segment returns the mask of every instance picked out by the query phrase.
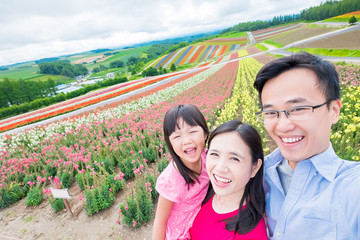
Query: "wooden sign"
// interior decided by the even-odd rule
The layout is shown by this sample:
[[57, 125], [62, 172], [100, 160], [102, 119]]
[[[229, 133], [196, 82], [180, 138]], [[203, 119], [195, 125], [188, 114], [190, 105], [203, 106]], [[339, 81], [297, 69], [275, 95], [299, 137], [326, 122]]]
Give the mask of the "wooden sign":
[[67, 187], [66, 189], [56, 189], [51, 187], [50, 189], [52, 194], [54, 198], [69, 199], [71, 199], [70, 195], [69, 195]]
[[73, 214], [69, 205], [67, 201], [67, 199], [71, 199], [71, 197], [68, 192], [68, 189], [55, 189], [51, 187], [50, 189], [52, 194], [54, 198], [58, 198], [63, 199], [65, 206], [68, 212], [70, 212], [72, 216]]

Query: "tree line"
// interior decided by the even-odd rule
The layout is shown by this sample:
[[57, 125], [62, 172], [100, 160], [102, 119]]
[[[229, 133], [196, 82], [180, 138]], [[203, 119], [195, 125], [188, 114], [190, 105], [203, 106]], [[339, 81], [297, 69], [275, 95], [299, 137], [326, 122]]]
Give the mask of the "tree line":
[[360, 9], [360, 0], [344, 0], [340, 1], [330, 0], [320, 4], [319, 6], [311, 7], [302, 11], [298, 14], [282, 15], [278, 16], [274, 16], [272, 20], [264, 21], [260, 20], [240, 23], [230, 28], [224, 29], [220, 34], [232, 31], [244, 32], [247, 31], [254, 31], [282, 24], [290, 23], [300, 21], [317, 21], [322, 20], [344, 14], [349, 12], [356, 11]]
[[[61, 93], [57, 95], [52, 95], [41, 98], [36, 99], [30, 102], [26, 102], [18, 105], [13, 105], [9, 107], [5, 107], [0, 109], [0, 119], [24, 113], [31, 111], [57, 103], [63, 101], [86, 94], [87, 93], [94, 90], [105, 87], [110, 86], [127, 81], [127, 78], [116, 78], [114, 79], [110, 79], [95, 83], [97, 84], [87, 85], [82, 88], [65, 94]], [[3, 96], [3, 92], [0, 92], [0, 98]], [[0, 91], [4, 89], [0, 87]]]
[[346, 0], [338, 1], [330, 0], [323, 3], [322, 2], [319, 6], [311, 7], [308, 9], [301, 12], [301, 19], [303, 20], [307, 20], [311, 21], [313, 20], [317, 21], [318, 20], [322, 20], [340, 15], [351, 12], [355, 11], [360, 10], [360, 1], [358, 0]]
[[56, 85], [54, 81], [50, 78], [46, 81], [21, 80], [9, 80], [8, 78], [4, 78], [0, 83], [0, 108], [7, 107], [14, 105], [17, 105], [25, 103], [29, 103], [35, 99], [40, 98], [52, 96], [56, 95]]
[[81, 75], [85, 75], [88, 73], [88, 69], [84, 66], [80, 64], [71, 65], [69, 61], [56, 61], [52, 62], [47, 62], [39, 63], [40, 74], [44, 74], [61, 75], [73, 78], [73, 77]]

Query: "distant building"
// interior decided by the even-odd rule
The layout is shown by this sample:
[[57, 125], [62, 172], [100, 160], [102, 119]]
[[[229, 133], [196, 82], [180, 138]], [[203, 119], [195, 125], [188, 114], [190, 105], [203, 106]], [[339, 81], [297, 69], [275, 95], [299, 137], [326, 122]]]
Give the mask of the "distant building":
[[115, 76], [114, 72], [110, 72], [112, 73], [107, 73], [106, 76], [107, 79], [114, 79], [115, 77]]
[[58, 85], [55, 87], [59, 90], [61, 90], [67, 88], [67, 85], [65, 84], [60, 84], [62, 85]]

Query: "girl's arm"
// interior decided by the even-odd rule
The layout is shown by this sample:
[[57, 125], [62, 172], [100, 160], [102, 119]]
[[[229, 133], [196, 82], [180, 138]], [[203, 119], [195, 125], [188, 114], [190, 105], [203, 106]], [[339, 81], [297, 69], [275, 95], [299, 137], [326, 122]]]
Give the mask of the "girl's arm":
[[156, 212], [153, 229], [153, 234], [152, 239], [155, 240], [163, 240], [165, 239], [166, 229], [167, 222], [173, 205], [173, 202], [165, 198], [160, 195], [159, 198], [157, 207]]

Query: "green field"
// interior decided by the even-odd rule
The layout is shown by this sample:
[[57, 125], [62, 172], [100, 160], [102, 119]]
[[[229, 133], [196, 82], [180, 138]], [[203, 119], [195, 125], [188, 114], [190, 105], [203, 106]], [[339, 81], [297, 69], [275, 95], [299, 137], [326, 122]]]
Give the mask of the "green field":
[[234, 31], [230, 32], [220, 35], [219, 38], [233, 38], [246, 37], [248, 36], [246, 32], [232, 32]]
[[9, 70], [4, 71], [0, 71], [0, 79], [6, 78], [13, 79], [19, 79], [21, 78], [25, 80], [26, 79], [28, 79], [40, 76], [43, 75], [38, 73], [39, 69], [36, 64], [36, 66], [34, 66], [36, 62], [28, 62], [26, 63], [13, 65], [9, 67], [8, 66]]
[[286, 49], [287, 51], [294, 52], [305, 51], [312, 54], [327, 56], [344, 57], [360, 57], [360, 50], [356, 50], [340, 49], [331, 49], [311, 48], [296, 48], [295, 47]]
[[[112, 53], [108, 59], [94, 63], [84, 64], [90, 70], [101, 65], [108, 67], [111, 62], [117, 60], [121, 60], [126, 64], [127, 60], [131, 57], [135, 57], [139, 58], [146, 55], [144, 52], [152, 46], [148, 46], [128, 49], [114, 50], [110, 50], [102, 52], [94, 52], [92, 51], [64, 57], [60, 57], [59, 61], [60, 60], [68, 60], [72, 63], [78, 60], [85, 58], [101, 55], [108, 53]], [[22, 79], [27, 80], [27, 79], [44, 81], [50, 78], [55, 81], [63, 82], [76, 80], [62, 76], [54, 75], [46, 75], [38, 73], [39, 72], [39, 68], [35, 61], [25, 63], [17, 64], [8, 67], [10, 70], [0, 71], [0, 80], [5, 78], [14, 79]], [[104, 75], [108, 72], [120, 71], [119, 69], [109, 69], [111, 70], [100, 72], [95, 76]], [[126, 67], [122, 70], [125, 71]]]
[[[113, 53], [115, 52], [117, 53], [108, 58], [104, 61], [93, 63], [85, 64], [86, 67], [90, 70], [95, 69], [93, 68], [98, 67], [101, 65], [107, 66], [108, 67], [111, 62], [116, 60], [120, 60], [124, 62], [126, 65], [127, 60], [131, 57], [135, 57], [139, 58], [144, 54], [142, 53], [151, 47], [152, 46], [143, 46], [145, 47], [134, 48], [123, 50], [109, 51]], [[97, 54], [94, 54], [95, 57], [95, 55], [99, 55], [99, 54], [98, 52]], [[105, 51], [104, 53], [100, 53], [100, 54], [102, 54], [106, 53]]]

